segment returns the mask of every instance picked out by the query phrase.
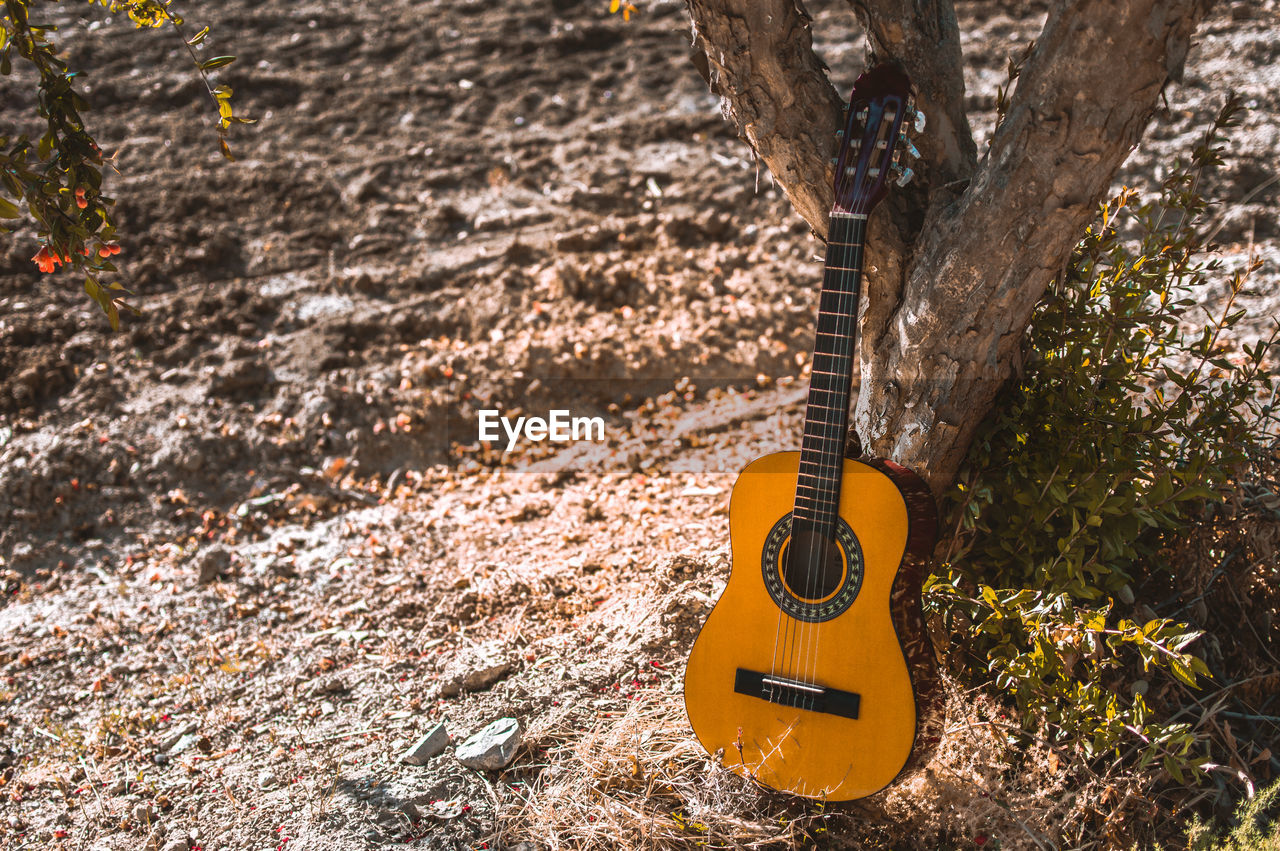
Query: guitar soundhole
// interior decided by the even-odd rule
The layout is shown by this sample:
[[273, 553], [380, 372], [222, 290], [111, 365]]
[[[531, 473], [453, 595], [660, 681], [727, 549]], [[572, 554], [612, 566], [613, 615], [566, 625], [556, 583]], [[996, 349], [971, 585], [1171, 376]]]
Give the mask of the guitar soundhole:
[[792, 594], [807, 603], [819, 602], [832, 595], [837, 589], [844, 574], [845, 560], [837, 543], [815, 531], [803, 531], [797, 535], [793, 535], [786, 545], [781, 561], [784, 584]]
[[804, 622], [821, 622], [837, 617], [849, 608], [860, 589], [863, 576], [863, 557], [860, 545], [848, 524], [842, 519], [837, 521], [834, 540], [808, 530], [801, 530], [795, 537], [791, 533], [792, 517], [790, 512], [775, 523], [766, 539], [762, 554], [762, 571], [765, 587], [771, 597], [784, 613]]

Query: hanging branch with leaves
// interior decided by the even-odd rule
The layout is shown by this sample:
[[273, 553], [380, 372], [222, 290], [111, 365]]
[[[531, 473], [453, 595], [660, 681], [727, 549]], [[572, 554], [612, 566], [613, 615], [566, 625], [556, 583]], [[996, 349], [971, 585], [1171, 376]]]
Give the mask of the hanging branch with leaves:
[[[0, 17], [0, 74], [11, 75], [15, 59], [29, 63], [37, 74], [37, 111], [46, 128], [34, 143], [28, 135], [13, 136], [0, 127], [0, 234], [13, 231], [8, 223], [26, 218], [36, 226], [39, 246], [32, 259], [41, 272], [54, 273], [62, 264], [83, 278], [84, 290], [103, 309], [113, 329], [118, 328], [120, 308], [136, 310], [123, 299], [129, 293], [119, 281], [104, 282], [104, 276], [119, 271], [110, 258], [121, 252], [111, 211], [115, 199], [102, 193], [104, 154], [80, 116], [90, 106], [74, 86], [82, 72], [70, 68], [58, 55], [57, 45], [49, 38], [57, 26], [32, 21], [33, 0], [4, 0]], [[188, 38], [184, 32], [184, 20], [171, 9], [171, 0], [89, 0], [90, 4], [127, 15], [137, 28], [158, 28], [168, 25], [182, 38], [219, 114], [217, 129], [222, 156], [233, 160], [227, 137], [232, 124], [253, 122], [232, 112], [230, 86], [213, 83], [208, 73], [231, 64], [235, 57], [223, 55], [202, 61], [196, 52], [210, 34], [207, 26]]]

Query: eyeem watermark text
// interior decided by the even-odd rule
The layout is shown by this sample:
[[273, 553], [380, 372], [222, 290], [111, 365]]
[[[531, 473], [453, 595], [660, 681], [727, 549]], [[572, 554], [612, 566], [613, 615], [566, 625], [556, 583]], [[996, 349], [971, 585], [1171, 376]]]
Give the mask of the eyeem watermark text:
[[488, 443], [499, 442], [504, 431], [507, 440], [506, 451], [512, 451], [521, 439], [534, 442], [549, 440], [554, 442], [605, 441], [605, 423], [603, 417], [575, 417], [566, 409], [554, 409], [548, 412], [548, 418], [536, 417], [517, 417], [514, 421], [501, 415], [499, 410], [492, 409], [479, 411], [479, 441]]

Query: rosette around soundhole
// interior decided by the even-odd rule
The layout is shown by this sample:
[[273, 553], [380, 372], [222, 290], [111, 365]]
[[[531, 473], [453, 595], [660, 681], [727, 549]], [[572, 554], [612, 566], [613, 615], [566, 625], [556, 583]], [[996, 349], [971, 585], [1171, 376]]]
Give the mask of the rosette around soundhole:
[[[837, 518], [834, 539], [841, 558], [839, 579], [833, 590], [828, 590], [815, 598], [800, 596], [786, 580], [791, 534], [792, 513], [788, 513], [776, 522], [767, 536], [762, 554], [762, 573], [765, 586], [770, 596], [785, 614], [802, 621], [812, 623], [823, 622], [837, 617], [848, 609], [860, 590], [864, 572], [863, 556], [859, 542], [848, 524], [841, 518]], [[794, 583], [803, 586], [807, 583]]]

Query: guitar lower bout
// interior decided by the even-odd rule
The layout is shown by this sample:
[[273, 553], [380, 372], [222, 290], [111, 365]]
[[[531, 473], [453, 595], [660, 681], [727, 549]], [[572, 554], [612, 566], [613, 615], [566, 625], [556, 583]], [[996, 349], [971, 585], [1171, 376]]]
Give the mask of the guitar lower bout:
[[936, 523], [932, 498], [921, 481], [906, 469], [884, 462], [844, 461], [837, 530], [825, 556], [794, 564], [790, 526], [801, 453], [789, 452], [765, 456], [746, 467], [734, 487], [730, 507], [733, 567], [727, 586], [694, 643], [685, 675], [685, 705], [694, 732], [709, 753], [723, 752], [723, 765], [770, 788], [809, 798], [839, 802], [864, 797], [884, 788], [936, 741], [935, 670], [920, 611], [921, 567], [930, 551]]

